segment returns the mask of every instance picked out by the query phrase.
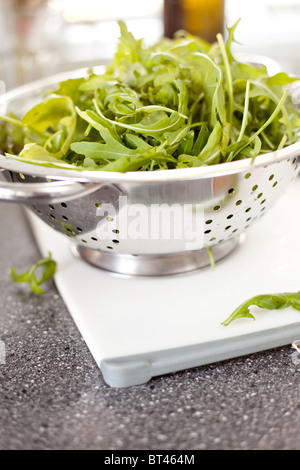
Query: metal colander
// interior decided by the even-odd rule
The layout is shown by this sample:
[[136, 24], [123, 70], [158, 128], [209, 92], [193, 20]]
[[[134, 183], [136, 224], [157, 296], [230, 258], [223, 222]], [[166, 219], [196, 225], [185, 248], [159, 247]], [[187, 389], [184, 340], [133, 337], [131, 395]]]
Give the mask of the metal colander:
[[[300, 142], [283, 149], [257, 157], [254, 161], [249, 159], [206, 167], [148, 172], [119, 173], [95, 171], [82, 171], [48, 168], [10, 160], [0, 155], [0, 166], [3, 170], [0, 185], [0, 200], [22, 202], [50, 226], [70, 238], [73, 252], [90, 263], [104, 269], [123, 274], [148, 276], [181, 273], [208, 266], [211, 253], [217, 261], [229, 254], [239, 243], [240, 235], [255, 222], [259, 220], [285, 191], [289, 184], [297, 175]], [[66, 78], [65, 74], [11, 91], [0, 98], [0, 113], [23, 112], [37, 101], [44, 90]], [[80, 76], [83, 71], [77, 71], [72, 76]]]

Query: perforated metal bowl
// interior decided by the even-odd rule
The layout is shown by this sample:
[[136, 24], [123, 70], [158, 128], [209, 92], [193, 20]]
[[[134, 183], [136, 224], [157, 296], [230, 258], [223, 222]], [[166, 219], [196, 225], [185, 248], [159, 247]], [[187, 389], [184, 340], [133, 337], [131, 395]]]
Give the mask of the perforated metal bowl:
[[[284, 149], [260, 156], [253, 161], [249, 159], [206, 167], [148, 172], [116, 173], [112, 172], [64, 170], [32, 165], [8, 159], [0, 155], [0, 166], [3, 170], [0, 185], [0, 200], [22, 202], [54, 229], [70, 237], [73, 252], [90, 263], [106, 270], [131, 275], [164, 275], [190, 271], [208, 265], [210, 261], [208, 247], [217, 261], [227, 255], [237, 246], [241, 233], [261, 218], [283, 193], [297, 174], [300, 142]], [[0, 114], [12, 111], [21, 113], [34, 104], [44, 90], [67, 78], [65, 74], [15, 90], [0, 98]], [[76, 71], [73, 76], [81, 76], [83, 71]]]

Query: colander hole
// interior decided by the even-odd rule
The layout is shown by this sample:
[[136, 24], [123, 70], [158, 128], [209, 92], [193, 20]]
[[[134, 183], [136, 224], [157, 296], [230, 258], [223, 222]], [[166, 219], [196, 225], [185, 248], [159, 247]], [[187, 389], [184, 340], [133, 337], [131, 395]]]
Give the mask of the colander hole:
[[230, 229], [231, 227], [231, 225], [227, 226], [225, 229], [226, 231]]
[[239, 230], [237, 229], [235, 229], [231, 232], [234, 233], [235, 233]]
[[264, 206], [261, 210], [262, 213], [265, 209], [265, 208]]
[[78, 232], [82, 232], [83, 231], [82, 228], [78, 227], [76, 229]]
[[54, 221], [56, 218], [53, 214], [50, 214], [50, 219], [51, 217]]
[[91, 237], [91, 241], [92, 240], [97, 242], [99, 240], [95, 237]]
[[68, 233], [73, 234], [72, 230], [68, 228], [66, 229]]
[[61, 206], [64, 208], [67, 208], [67, 204], [63, 202], [62, 204], [61, 202]]
[[297, 158], [294, 158], [292, 163], [295, 164], [297, 160]]
[[251, 207], [250, 207], [246, 209], [245, 212], [248, 213], [251, 209]]
[[109, 246], [105, 247], [110, 250], [113, 250], [113, 247]]
[[115, 229], [111, 231], [113, 232], [112, 233], [118, 234], [121, 232], [119, 230]]
[[54, 206], [50, 204], [49, 203], [49, 207], [51, 210], [55, 210]]
[[273, 187], [274, 188], [277, 186], [278, 182], [276, 182], [278, 181], [274, 182]]
[[87, 241], [83, 239], [81, 239], [81, 242], [86, 243], [87, 243]]
[[38, 214], [42, 215], [43, 214], [41, 210], [37, 209]]
[[260, 198], [263, 196], [263, 193], [259, 193], [261, 194], [258, 194], [257, 198], [259, 199]]
[[26, 179], [24, 175], [20, 173], [19, 172], [19, 177], [20, 175], [21, 180], [25, 180]]
[[211, 230], [207, 230], [203, 233], [207, 234], [211, 233]]
[[245, 176], [245, 179], [249, 179], [251, 175], [251, 173], [247, 173]]
[[208, 220], [204, 223], [208, 224], [211, 224], [213, 222], [210, 218], [210, 220]]
[[95, 202], [95, 207], [98, 208], [102, 206], [102, 203], [98, 202], [96, 204]]
[[217, 238], [213, 237], [208, 241], [212, 242], [216, 240], [216, 239]]
[[273, 177], [274, 179], [274, 174], [272, 174], [271, 176], [270, 174], [269, 181], [272, 181]]
[[113, 221], [113, 218], [109, 216], [105, 218], [107, 219], [106, 220], [110, 222], [111, 221]]
[[233, 216], [233, 214], [231, 214], [227, 216], [227, 219], [231, 219]]
[[221, 207], [220, 205], [215, 205], [217, 206], [214, 206], [213, 210], [215, 211], [219, 211]]
[[267, 201], [266, 200], [265, 198], [264, 200], [262, 200], [260, 204], [262, 205], [263, 204]]
[[247, 220], [246, 218], [246, 222], [248, 222], [252, 219], [251, 218], [250, 216]]
[[63, 215], [62, 218], [63, 220], [68, 221], [68, 217]]
[[242, 200], [238, 200], [236, 203], [237, 206], [241, 204], [242, 204]]
[[259, 185], [254, 185], [252, 188], [252, 190], [253, 192], [257, 190], [258, 186]]
[[113, 243], [118, 244], [120, 243], [119, 240], [112, 240]]
[[232, 194], [236, 191], [235, 190], [234, 188], [230, 188], [228, 191], [228, 194]]

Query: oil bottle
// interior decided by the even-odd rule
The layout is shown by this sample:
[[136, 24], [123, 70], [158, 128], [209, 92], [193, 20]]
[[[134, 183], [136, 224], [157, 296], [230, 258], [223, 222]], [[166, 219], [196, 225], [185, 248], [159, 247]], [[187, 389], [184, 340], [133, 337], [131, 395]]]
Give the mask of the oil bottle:
[[164, 0], [164, 33], [165, 37], [172, 38], [175, 32], [179, 30], [184, 30], [192, 34], [200, 37], [211, 43], [215, 41], [217, 33], [223, 33], [224, 23], [224, 0]]

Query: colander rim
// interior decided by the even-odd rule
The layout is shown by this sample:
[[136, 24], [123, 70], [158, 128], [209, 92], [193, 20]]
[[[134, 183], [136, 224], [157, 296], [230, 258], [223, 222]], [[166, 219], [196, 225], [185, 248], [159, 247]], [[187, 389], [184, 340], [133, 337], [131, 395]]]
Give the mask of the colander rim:
[[255, 160], [248, 159], [202, 167], [178, 169], [172, 169], [149, 172], [145, 171], [128, 172], [126, 173], [102, 171], [86, 171], [70, 170], [46, 167], [17, 161], [6, 157], [0, 154], [0, 168], [10, 171], [54, 180], [59, 180], [70, 179], [77, 182], [110, 183], [120, 183], [124, 182], [141, 183], [155, 183], [184, 181], [213, 178], [234, 174], [250, 172], [260, 167], [266, 167], [269, 165], [293, 158], [298, 160], [300, 156], [300, 141], [278, 151], [274, 151], [267, 154], [256, 157]]

